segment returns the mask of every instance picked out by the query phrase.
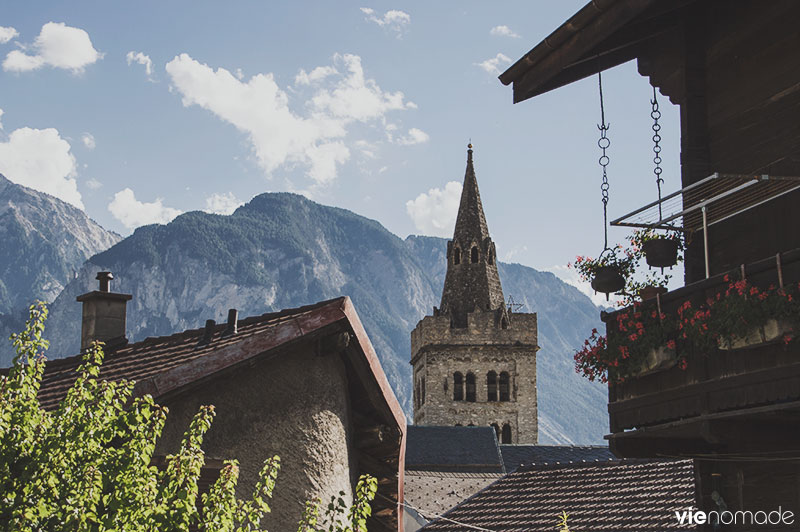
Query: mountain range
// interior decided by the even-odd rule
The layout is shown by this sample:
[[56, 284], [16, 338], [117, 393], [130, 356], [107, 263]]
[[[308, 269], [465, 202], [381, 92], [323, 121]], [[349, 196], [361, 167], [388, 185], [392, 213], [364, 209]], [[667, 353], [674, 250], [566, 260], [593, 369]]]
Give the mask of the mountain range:
[[51, 302], [58, 296], [88, 258], [99, 252], [107, 249], [122, 239], [121, 235], [106, 230], [92, 220], [81, 210], [54, 197], [14, 183], [0, 173], [0, 242], [2, 246], [0, 256], [0, 333], [7, 338], [9, 332], [18, 330], [24, 322], [28, 306], [35, 300]]
[[[109, 270], [115, 275], [113, 290], [134, 295], [128, 306], [128, 338], [133, 341], [202, 326], [206, 319], [225, 320], [228, 308], [237, 308], [243, 317], [345, 295], [351, 297], [393, 387], [410, 420], [411, 397], [410, 331], [439, 301], [444, 280], [446, 239], [416, 236], [401, 239], [376, 222], [343, 209], [321, 205], [291, 193], [260, 194], [228, 216], [197, 212], [184, 213], [168, 224], [141, 227], [125, 240], [103, 229], [78, 210], [49, 196], [4, 182], [0, 186], [0, 233], [4, 248], [16, 256], [3, 264], [2, 281], [11, 314], [38, 296], [52, 301], [45, 337], [51, 341], [50, 359], [75, 354], [79, 347], [81, 312], [76, 296], [96, 288], [95, 272]], [[571, 355], [594, 326], [599, 327], [599, 311], [587, 297], [552, 274], [520, 265], [499, 263], [499, 270], [505, 294], [539, 316], [538, 386], [540, 439], [542, 443], [600, 443], [607, 428], [605, 389], [576, 375]], [[12, 356], [9, 344], [0, 347], [0, 362], [7, 366]], [[0, 324], [0, 328], [20, 325], [18, 318]], [[28, 228], [28, 239], [13, 236], [22, 233], [21, 228]], [[62, 203], [56, 210], [44, 201]], [[6, 208], [4, 197], [15, 198]]]

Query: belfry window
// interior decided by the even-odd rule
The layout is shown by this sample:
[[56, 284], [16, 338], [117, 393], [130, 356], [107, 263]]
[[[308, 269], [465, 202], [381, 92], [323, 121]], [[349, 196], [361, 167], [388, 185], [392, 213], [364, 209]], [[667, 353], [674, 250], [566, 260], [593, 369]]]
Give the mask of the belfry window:
[[499, 389], [500, 401], [510, 401], [510, 380], [509, 373], [504, 371], [500, 373], [499, 385]]
[[497, 401], [497, 374], [494, 370], [487, 372], [487, 401]]
[[466, 376], [466, 402], [476, 402], [476, 383], [475, 374], [469, 371]]
[[455, 372], [453, 376], [453, 401], [462, 401], [464, 393], [463, 386], [463, 375], [459, 372]]
[[494, 429], [498, 443], [499, 442], [501, 441], [501, 430], [498, 424], [493, 422], [490, 426]]
[[487, 260], [489, 265], [493, 265], [493, 252], [491, 249], [488, 254]]
[[471, 250], [471, 262], [473, 263], [477, 263], [479, 259], [479, 253], [478, 248], [477, 246], [473, 246]]
[[456, 247], [454, 249], [453, 257], [453, 261], [455, 265], [456, 265], [460, 264], [461, 260], [461, 252], [460, 248]]
[[504, 444], [512, 444], [512, 430], [510, 424], [506, 423], [502, 426], [501, 443]]

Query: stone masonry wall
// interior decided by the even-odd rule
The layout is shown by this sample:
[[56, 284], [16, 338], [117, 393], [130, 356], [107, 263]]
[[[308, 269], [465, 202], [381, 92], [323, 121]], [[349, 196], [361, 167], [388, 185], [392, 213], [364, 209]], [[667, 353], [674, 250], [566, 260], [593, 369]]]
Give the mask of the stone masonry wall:
[[[415, 423], [421, 425], [470, 425], [487, 426], [495, 423], [500, 427], [507, 423], [511, 426], [513, 443], [537, 443], [538, 435], [536, 380], [536, 314], [512, 314], [507, 330], [495, 324], [492, 312], [477, 312], [470, 315], [467, 329], [451, 328], [448, 316], [424, 317], [412, 333], [412, 363], [414, 367], [415, 390], [414, 413]], [[510, 401], [488, 401], [487, 376], [488, 371], [508, 372], [510, 376]], [[476, 375], [476, 402], [453, 399], [453, 374], [458, 371], [466, 377], [468, 371]], [[424, 376], [424, 394], [421, 386]]]
[[196, 388], [164, 402], [170, 409], [164, 433], [158, 445], [157, 454], [175, 453], [183, 433], [200, 405], [214, 404], [217, 416], [202, 445], [207, 457], [222, 459], [237, 458], [240, 465], [240, 479], [236, 494], [243, 498], [249, 496], [265, 459], [276, 454], [281, 457], [281, 469], [278, 475], [274, 498], [269, 504], [273, 511], [265, 517], [264, 524], [269, 530], [296, 530], [306, 500], [320, 497], [325, 508], [331, 496], [343, 491], [348, 505], [352, 500], [355, 463], [352, 453], [347, 384], [344, 366], [339, 356], [318, 356], [307, 350], [298, 349], [214, 379]]

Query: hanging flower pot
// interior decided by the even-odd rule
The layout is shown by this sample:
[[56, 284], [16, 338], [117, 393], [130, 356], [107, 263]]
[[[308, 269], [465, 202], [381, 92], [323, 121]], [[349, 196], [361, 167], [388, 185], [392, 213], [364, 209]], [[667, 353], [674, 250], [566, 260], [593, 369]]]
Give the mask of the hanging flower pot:
[[625, 279], [619, 266], [615, 265], [599, 266], [595, 271], [594, 276], [591, 282], [591, 286], [595, 291], [607, 294], [619, 292], [625, 287]]
[[678, 240], [670, 238], [665, 238], [657, 237], [648, 240], [643, 243], [643, 251], [645, 255], [646, 261], [649, 266], [662, 268], [667, 267], [671, 267], [677, 264], [677, 259], [679, 244]]

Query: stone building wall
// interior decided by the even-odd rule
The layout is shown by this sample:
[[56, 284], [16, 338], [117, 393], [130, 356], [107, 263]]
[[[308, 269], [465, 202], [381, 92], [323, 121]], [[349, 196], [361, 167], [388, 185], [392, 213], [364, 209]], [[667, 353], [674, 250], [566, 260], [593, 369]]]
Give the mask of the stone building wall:
[[240, 467], [240, 479], [236, 494], [242, 498], [249, 497], [265, 459], [276, 454], [281, 457], [281, 469], [278, 475], [274, 498], [270, 503], [272, 513], [267, 515], [263, 523], [270, 530], [296, 530], [306, 500], [320, 497], [325, 508], [330, 497], [344, 490], [346, 503], [351, 504], [356, 463], [352, 451], [346, 374], [342, 361], [338, 356], [318, 356], [307, 350], [298, 349], [267, 360], [256, 361], [253, 365], [214, 379], [176, 397], [161, 402], [170, 408], [164, 434], [158, 444], [157, 454], [168, 454], [176, 451], [183, 434], [201, 404], [215, 405], [216, 417], [202, 444], [207, 457], [224, 459], [238, 458]]
[[[536, 353], [538, 349], [536, 335], [536, 314], [509, 314], [510, 322], [505, 329], [494, 321], [495, 312], [470, 313], [467, 329], [451, 328], [448, 316], [430, 316], [423, 318], [412, 333], [412, 363], [414, 367], [415, 390], [414, 415], [415, 423], [421, 425], [468, 425], [485, 426], [496, 424], [501, 428], [507, 423], [511, 428], [512, 443], [536, 443], [538, 439], [536, 380]], [[489, 371], [509, 373], [509, 401], [488, 401], [487, 375]], [[475, 374], [475, 402], [453, 399], [454, 372], [460, 372], [465, 378], [468, 372]]]

